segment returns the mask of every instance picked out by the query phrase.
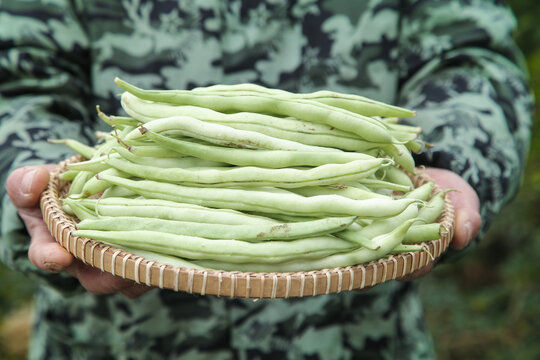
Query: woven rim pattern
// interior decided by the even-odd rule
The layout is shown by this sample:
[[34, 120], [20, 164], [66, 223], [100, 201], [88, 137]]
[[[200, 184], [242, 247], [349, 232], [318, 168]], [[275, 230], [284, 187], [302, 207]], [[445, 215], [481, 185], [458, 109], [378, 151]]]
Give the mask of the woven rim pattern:
[[[347, 267], [304, 272], [276, 273], [259, 273], [192, 269], [162, 264], [104, 244], [98, 241], [71, 235], [76, 230], [74, 220], [61, 209], [60, 198], [68, 188], [69, 183], [59, 179], [59, 175], [66, 170], [67, 164], [81, 160], [80, 156], [75, 156], [60, 163], [51, 177], [48, 187], [42, 194], [40, 203], [43, 217], [52, 235], [58, 243], [80, 260], [105, 272], [151, 286], [196, 294], [246, 298], [281, 298], [313, 296], [368, 288], [378, 284], [405, 276], [435, 261], [439, 258], [448, 247], [453, 235], [454, 223], [454, 209], [447, 196], [445, 200], [445, 205], [439, 221], [447, 231], [441, 238], [424, 244], [422, 251], [410, 252], [394, 255], [372, 262]], [[426, 175], [420, 174], [412, 177], [416, 187], [432, 180]], [[435, 185], [434, 192], [439, 192], [439, 188]]]

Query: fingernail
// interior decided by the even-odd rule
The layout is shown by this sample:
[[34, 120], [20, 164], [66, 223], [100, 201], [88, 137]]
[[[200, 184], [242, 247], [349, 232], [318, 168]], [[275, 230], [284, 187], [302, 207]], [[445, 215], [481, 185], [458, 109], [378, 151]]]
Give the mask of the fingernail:
[[47, 271], [54, 273], [58, 273], [63, 270], [64, 267], [56, 263], [52, 262], [45, 262], [44, 264]]
[[471, 241], [472, 239], [472, 223], [469, 221], [468, 221], [464, 224], [465, 234], [466, 232], [466, 237], [467, 241]]
[[32, 185], [37, 171], [36, 167], [25, 172], [21, 181], [21, 189], [23, 196], [27, 196], [31, 195], [32, 189]]

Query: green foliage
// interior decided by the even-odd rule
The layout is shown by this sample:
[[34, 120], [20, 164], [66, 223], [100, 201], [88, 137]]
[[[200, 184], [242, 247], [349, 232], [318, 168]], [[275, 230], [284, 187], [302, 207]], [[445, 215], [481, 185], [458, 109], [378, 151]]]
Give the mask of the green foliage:
[[12, 271], [0, 263], [0, 288], [0, 322], [4, 315], [22, 304], [28, 303], [31, 299], [35, 288], [35, 283], [23, 275]]

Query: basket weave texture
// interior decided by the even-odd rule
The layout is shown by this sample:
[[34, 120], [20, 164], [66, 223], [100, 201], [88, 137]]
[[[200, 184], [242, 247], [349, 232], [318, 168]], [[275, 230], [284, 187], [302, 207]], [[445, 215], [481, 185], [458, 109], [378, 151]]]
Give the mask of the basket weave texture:
[[[74, 219], [62, 210], [60, 200], [67, 192], [70, 183], [59, 179], [59, 175], [67, 169], [67, 164], [81, 160], [80, 156], [75, 156], [60, 163], [50, 179], [47, 189], [43, 192], [40, 203], [43, 217], [52, 235], [58, 243], [80, 260], [105, 272], [151, 286], [196, 294], [246, 298], [282, 298], [312, 296], [354, 290], [364, 289], [405, 276], [436, 261], [448, 247], [453, 234], [454, 210], [450, 200], [446, 197], [445, 206], [438, 221], [448, 230], [440, 239], [425, 243], [424, 250], [394, 255], [372, 262], [347, 267], [304, 272], [278, 273], [262, 273], [191, 269], [158, 263], [97, 241], [71, 235], [76, 229]], [[432, 180], [427, 175], [419, 174], [411, 177], [416, 187]], [[441, 190], [435, 186], [434, 193]]]

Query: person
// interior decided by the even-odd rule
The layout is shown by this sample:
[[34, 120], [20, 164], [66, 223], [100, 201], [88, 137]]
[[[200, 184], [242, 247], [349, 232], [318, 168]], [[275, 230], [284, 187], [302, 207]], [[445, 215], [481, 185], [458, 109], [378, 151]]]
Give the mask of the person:
[[[423, 323], [421, 305], [415, 281], [390, 281], [365, 291], [353, 291], [313, 297], [256, 301], [193, 295], [149, 288], [102, 272], [81, 263], [54, 242], [41, 218], [38, 201], [55, 163], [71, 155], [47, 139], [72, 137], [91, 144], [93, 131], [100, 127], [93, 110], [97, 103], [108, 114], [121, 114], [113, 77], [118, 76], [141, 87], [159, 89], [187, 89], [219, 83], [228, 84], [248, 82], [301, 93], [324, 89], [357, 94], [416, 110], [416, 118], [403, 120], [422, 127], [424, 140], [434, 145], [415, 158], [442, 188], [458, 189], [450, 195], [456, 210], [455, 234], [444, 262], [472, 248], [483, 235], [501, 207], [513, 197], [519, 186], [529, 141], [532, 103], [521, 56], [511, 37], [516, 23], [509, 9], [498, 1], [373, 0], [365, 3], [342, 0], [174, 1], [170, 0], [109, 2], [96, 0], [4, 1], [0, 5], [0, 105], [2, 198], [0, 255], [7, 265], [40, 282], [35, 298], [36, 315], [29, 355], [30, 359], [168, 359], [409, 359], [434, 357], [432, 344]], [[410, 280], [425, 273], [425, 269], [403, 280]]]

